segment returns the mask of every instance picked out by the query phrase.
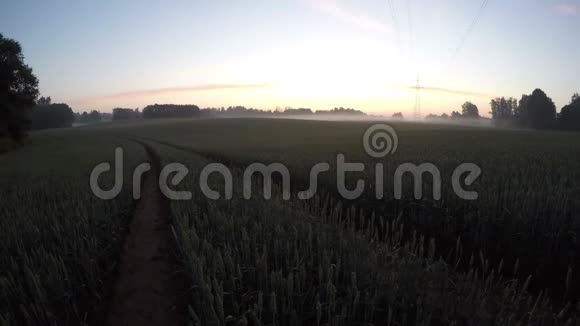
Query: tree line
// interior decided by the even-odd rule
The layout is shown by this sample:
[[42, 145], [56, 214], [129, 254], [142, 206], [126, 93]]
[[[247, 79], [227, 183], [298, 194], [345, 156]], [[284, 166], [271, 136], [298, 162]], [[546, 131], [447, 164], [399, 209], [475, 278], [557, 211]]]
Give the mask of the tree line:
[[491, 100], [491, 113], [493, 122], [497, 125], [504, 126], [511, 126], [536, 129], [580, 130], [580, 97], [578, 93], [574, 94], [571, 98], [570, 102], [566, 105], [557, 113], [556, 106], [550, 97], [547, 96], [545, 92], [540, 89], [536, 89], [529, 95], [523, 94], [519, 101], [512, 97], [507, 98], [503, 97], [499, 97]]
[[207, 108], [201, 109], [195, 105], [157, 104], [146, 106], [141, 112], [139, 109], [123, 108], [117, 108], [113, 109], [112, 120], [123, 120], [148, 119], [169, 118], [213, 117], [225, 116], [234, 117], [262, 117], [285, 116], [318, 115], [357, 115], [362, 116], [366, 115], [364, 112], [350, 108], [345, 108], [341, 107], [328, 110], [318, 110], [314, 111], [309, 108], [293, 108], [287, 107], [283, 109], [269, 110], [264, 110], [252, 108], [247, 108], [243, 106], [233, 106], [217, 108]]
[[139, 109], [121, 108], [114, 108], [112, 111], [112, 119], [113, 121], [126, 120], [132, 120], [137, 119], [141, 117], [141, 112], [140, 114]]
[[144, 108], [142, 112], [142, 116], [144, 119], [167, 118], [188, 118], [193, 117], [199, 115], [200, 111], [199, 107], [195, 105], [182, 105], [166, 104], [162, 105], [158, 104], [149, 105]]
[[[19, 141], [26, 137], [29, 129], [37, 129], [69, 127], [74, 123], [95, 123], [105, 119], [118, 120], [172, 118], [187, 118], [199, 116], [280, 116], [315, 115], [338, 115], [361, 116], [366, 115], [362, 111], [342, 107], [329, 110], [313, 110], [309, 108], [290, 108], [271, 110], [262, 110], [240, 106], [201, 109], [195, 105], [155, 104], [145, 107], [141, 113], [139, 109], [117, 108], [109, 115], [94, 110], [75, 114], [67, 104], [61, 103], [53, 104], [50, 97], [39, 97], [38, 81], [31, 68], [24, 63], [24, 57], [19, 43], [0, 34], [0, 138], [8, 137], [14, 140]], [[495, 125], [542, 129], [580, 130], [580, 95], [574, 94], [569, 103], [558, 112], [554, 103], [540, 88], [527, 95], [522, 95], [519, 101], [512, 97], [497, 97], [490, 102], [492, 120]], [[444, 114], [440, 116], [430, 115], [426, 119], [480, 119], [479, 110], [475, 104], [467, 101], [462, 107], [461, 112], [453, 111], [450, 115]], [[402, 119], [402, 113], [398, 112], [392, 118]]]
[[117, 108], [113, 109], [112, 120], [116, 121], [123, 120], [148, 119], [171, 118], [190, 118], [200, 116], [201, 111], [198, 106], [194, 105], [161, 104], [155, 104], [153, 105], [147, 105], [141, 112], [137, 107], [136, 109], [126, 108]]
[[76, 124], [83, 125], [97, 123], [105, 121], [112, 121], [112, 114], [110, 113], [100, 112], [96, 110], [91, 110], [89, 111], [83, 111], [82, 113], [76, 112], [74, 121]]
[[367, 114], [361, 111], [351, 108], [336, 107], [329, 110], [313, 110], [310, 108], [291, 108], [293, 107], [277, 108], [274, 110], [264, 110], [252, 108], [247, 108], [243, 106], [231, 106], [227, 108], [223, 107], [219, 108], [206, 108], [201, 110], [201, 114], [207, 116], [229, 116], [233, 117], [240, 116], [271, 116], [269, 117], [278, 116], [305, 116], [337, 115], [360, 116], [364, 116]]
[[457, 119], [472, 119], [472, 120], [481, 118], [479, 112], [479, 108], [473, 103], [468, 101], [462, 105], [461, 112], [457, 111], [452, 111], [450, 115], [444, 113], [440, 116], [438, 115], [430, 114], [425, 117], [426, 120], [434, 120]]
[[20, 140], [26, 137], [26, 132], [30, 127], [30, 122], [28, 116], [30, 108], [34, 106], [39, 93], [38, 88], [38, 81], [31, 68], [24, 63], [22, 51], [20, 44], [16, 41], [11, 39], [5, 38], [0, 33], [0, 137], [9, 137], [15, 140]]
[[[536, 89], [530, 94], [523, 94], [519, 100], [512, 97], [498, 97], [491, 100], [490, 105], [491, 110], [490, 113], [492, 122], [497, 126], [508, 127], [514, 127], [534, 129], [548, 129], [557, 130], [580, 131], [580, 96], [577, 92], [572, 96], [570, 102], [562, 108], [558, 114], [554, 101], [541, 89]], [[470, 102], [466, 102], [462, 107], [461, 112], [456, 111], [452, 111], [451, 115], [443, 114], [439, 116], [431, 114], [425, 117], [428, 120], [438, 120], [467, 118], [472, 119], [476, 119], [480, 118], [479, 111], [476, 105]], [[392, 118], [401, 118], [400, 113]]]
[[68, 105], [63, 103], [53, 104], [50, 97], [41, 97], [30, 111], [29, 119], [30, 123], [30, 129], [35, 130], [53, 128], [63, 128], [72, 126], [75, 119], [75, 116], [73, 111]]

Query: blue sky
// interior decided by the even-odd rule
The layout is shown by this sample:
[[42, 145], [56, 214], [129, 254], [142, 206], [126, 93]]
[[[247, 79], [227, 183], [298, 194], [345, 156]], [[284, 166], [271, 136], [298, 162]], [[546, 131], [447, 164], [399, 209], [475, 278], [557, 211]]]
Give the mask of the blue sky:
[[389, 0], [373, 1], [318, 0], [236, 1], [134, 1], [32, 1], [4, 1], [0, 5], [0, 33], [21, 42], [27, 62], [39, 78], [41, 93], [61, 102], [67, 102], [77, 111], [92, 109], [107, 111], [115, 107], [142, 107], [147, 104], [165, 102], [197, 104], [201, 106], [243, 105], [269, 109], [288, 106], [327, 109], [336, 106], [355, 107], [369, 112], [384, 113], [399, 111], [410, 114], [415, 103], [415, 91], [411, 88], [418, 74], [425, 89], [422, 93], [423, 114], [456, 111], [468, 99], [476, 103], [484, 114], [489, 111], [489, 100], [494, 96], [520, 96], [540, 86], [552, 97], [559, 108], [566, 104], [574, 92], [580, 92], [580, 41], [580, 0], [491, 0], [458, 52], [459, 46], [482, 3], [478, 0], [392, 0], [395, 11], [390, 10]]

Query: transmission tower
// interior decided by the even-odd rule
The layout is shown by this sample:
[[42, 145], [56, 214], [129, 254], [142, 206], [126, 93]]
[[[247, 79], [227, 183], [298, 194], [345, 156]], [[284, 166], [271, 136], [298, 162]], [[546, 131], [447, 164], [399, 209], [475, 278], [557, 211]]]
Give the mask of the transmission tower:
[[421, 91], [419, 75], [417, 76], [416, 93], [416, 99], [414, 111], [415, 117], [415, 119], [419, 121], [421, 118], [421, 100], [420, 89]]

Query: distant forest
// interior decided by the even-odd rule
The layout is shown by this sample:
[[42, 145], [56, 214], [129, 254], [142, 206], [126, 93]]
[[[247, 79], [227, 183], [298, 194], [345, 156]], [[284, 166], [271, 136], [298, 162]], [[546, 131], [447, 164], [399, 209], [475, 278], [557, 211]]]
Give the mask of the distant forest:
[[37, 101], [37, 105], [32, 108], [30, 112], [30, 128], [33, 130], [53, 128], [63, 128], [72, 126], [74, 119], [74, 114], [72, 109], [65, 103], [55, 104], [51, 103], [50, 97], [42, 97]]
[[207, 108], [201, 109], [195, 105], [156, 104], [147, 106], [141, 112], [139, 109], [121, 108], [117, 108], [113, 109], [112, 120], [154, 119], [161, 118], [180, 118], [203, 117], [217, 117], [221, 116], [238, 117], [264, 117], [283, 116], [314, 115], [352, 115], [365, 116], [365, 112], [349, 108], [335, 108], [331, 110], [320, 110], [314, 111], [308, 108], [286, 108], [282, 110], [263, 110], [251, 108], [247, 108], [243, 106], [235, 106], [216, 108]]
[[[53, 104], [50, 97], [40, 97], [35, 104], [29, 111], [28, 128], [32, 130], [70, 127], [74, 124], [81, 125], [110, 121], [175, 118], [216, 117], [288, 117], [299, 116], [303, 117], [348, 116], [367, 116], [364, 112], [350, 108], [334, 108], [330, 110], [313, 110], [309, 108], [289, 108], [270, 110], [263, 110], [241, 106], [201, 109], [195, 105], [157, 104], [145, 106], [142, 110], [129, 108], [116, 108], [110, 113], [102, 113], [96, 110], [76, 113], [65, 103]], [[528, 95], [523, 95], [519, 101], [514, 98], [499, 97], [491, 100], [491, 120], [494, 125], [504, 127], [515, 127], [535, 129], [580, 130], [580, 97], [577, 93], [572, 96], [570, 103], [565, 106], [557, 113], [555, 104], [542, 90], [537, 89]], [[479, 108], [471, 102], [466, 102], [462, 105], [461, 110], [453, 111], [449, 114], [435, 115], [431, 114], [426, 116], [424, 120], [439, 122], [463, 122], [487, 119], [480, 116]], [[394, 120], [404, 120], [404, 116], [400, 111], [390, 116]], [[0, 136], [7, 133], [0, 130]]]
[[[339, 107], [328, 110], [313, 110], [309, 108], [289, 108], [270, 110], [263, 110], [241, 106], [235, 106], [216, 108], [205, 108], [201, 109], [195, 105], [157, 104], [145, 106], [142, 110], [129, 108], [116, 108], [110, 113], [102, 113], [96, 110], [76, 113], [65, 103], [53, 104], [50, 97], [40, 97], [29, 111], [28, 116], [28, 129], [34, 130], [52, 128], [61, 128], [70, 127], [74, 124], [80, 125], [97, 123], [105, 121], [176, 118], [215, 117], [288, 117], [299, 116], [303, 117], [346, 116], [367, 116], [364, 112], [355, 109]], [[574, 94], [569, 103], [558, 112], [554, 103], [542, 90], [537, 89], [528, 95], [522, 95], [520, 100], [510, 97], [499, 97], [491, 100], [490, 107], [491, 120], [494, 125], [504, 127], [515, 127], [535, 129], [580, 130], [580, 98], [579, 94]], [[466, 102], [462, 105], [461, 110], [453, 111], [449, 114], [435, 115], [431, 114], [426, 116], [424, 120], [444, 123], [454, 121], [461, 122], [487, 119], [480, 116], [479, 108], [471, 102]], [[390, 117], [394, 120], [404, 120], [403, 114], [399, 111]], [[0, 136], [9, 134], [0, 128]]]
[[[252, 116], [274, 117], [279, 116], [314, 116], [337, 115], [364, 116], [362, 111], [349, 108], [336, 108], [326, 111], [314, 111], [308, 108], [287, 108], [283, 110], [262, 110], [237, 106], [225, 108], [209, 108], [201, 109], [195, 105], [156, 104], [145, 107], [142, 112], [138, 109], [118, 108], [114, 109], [112, 114], [101, 113], [96, 110], [76, 114], [66, 103], [53, 104], [50, 97], [39, 97], [38, 81], [31, 68], [25, 64], [21, 46], [17, 41], [3, 37], [0, 33], [0, 98], [0, 139], [4, 138], [19, 141], [25, 138], [29, 130], [38, 129], [70, 127], [74, 124], [87, 124], [110, 120], [154, 119], [163, 118], [185, 118], [209, 116], [227, 116], [231, 117]], [[518, 100], [512, 97], [504, 97], [496, 98], [491, 101], [491, 119], [495, 125], [537, 129], [580, 130], [580, 95], [574, 94], [569, 103], [558, 112], [554, 103], [540, 88], [528, 95], [524, 95]], [[447, 119], [481, 119], [478, 107], [470, 102], [465, 102], [460, 111], [452, 111], [450, 115], [444, 114], [440, 116], [428, 115], [425, 120], [449, 121]], [[391, 117], [398, 120], [404, 119], [402, 113], [398, 112]]]
[[[195, 105], [157, 104], [145, 106], [143, 110], [128, 108], [116, 108], [110, 113], [102, 113], [96, 110], [76, 113], [65, 103], [53, 104], [50, 97], [40, 97], [28, 112], [27, 129], [34, 130], [52, 128], [61, 128], [70, 127], [74, 124], [79, 125], [98, 123], [105, 121], [175, 118], [218, 117], [299, 117], [352, 116], [367, 116], [364, 112], [355, 109], [339, 107], [328, 110], [313, 110], [309, 108], [289, 108], [270, 110], [263, 110], [241, 106], [235, 106], [216, 108], [205, 108], [201, 109]], [[499, 97], [491, 100], [490, 107], [491, 120], [494, 125], [504, 127], [514, 127], [534, 129], [573, 130], [580, 131], [580, 95], [574, 94], [571, 98], [570, 102], [558, 112], [554, 103], [542, 90], [537, 89], [528, 95], [522, 95], [520, 100], [510, 97]], [[470, 122], [486, 119], [480, 116], [479, 108], [471, 102], [465, 102], [459, 110], [455, 110], [448, 114], [436, 115], [430, 114], [425, 117], [425, 121], [446, 122]], [[402, 112], [397, 112], [390, 117], [394, 120], [405, 120]], [[0, 128], [0, 137], [9, 133]]]
[[[519, 101], [512, 97], [498, 97], [491, 100], [490, 105], [491, 109], [490, 113], [493, 124], [497, 126], [508, 127], [514, 127], [534, 129], [550, 129], [574, 131], [580, 131], [580, 95], [577, 93], [572, 96], [570, 102], [561, 109], [558, 114], [555, 104], [551, 98], [547, 96], [545, 92], [540, 89], [536, 89], [530, 94], [523, 94]], [[452, 111], [450, 115], [445, 113], [441, 115], [436, 115], [430, 114], [424, 119], [434, 121], [445, 121], [449, 119], [480, 119], [478, 107], [469, 101], [462, 105], [462, 111]]]

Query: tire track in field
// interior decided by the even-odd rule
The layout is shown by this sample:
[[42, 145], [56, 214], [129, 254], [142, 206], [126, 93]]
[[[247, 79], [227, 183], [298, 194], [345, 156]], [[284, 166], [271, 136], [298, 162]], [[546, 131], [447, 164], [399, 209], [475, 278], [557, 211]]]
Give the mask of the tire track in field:
[[155, 152], [146, 144], [142, 144], [148, 153], [152, 169], [143, 176], [142, 183], [142, 194], [133, 215], [120, 259], [117, 279], [114, 284], [108, 318], [109, 324], [113, 326], [143, 326], [156, 325], [171, 326], [184, 324], [184, 298], [186, 290], [178, 275], [179, 267], [176, 244], [172, 236], [168, 201], [161, 193], [157, 182], [160, 169], [159, 159]]

